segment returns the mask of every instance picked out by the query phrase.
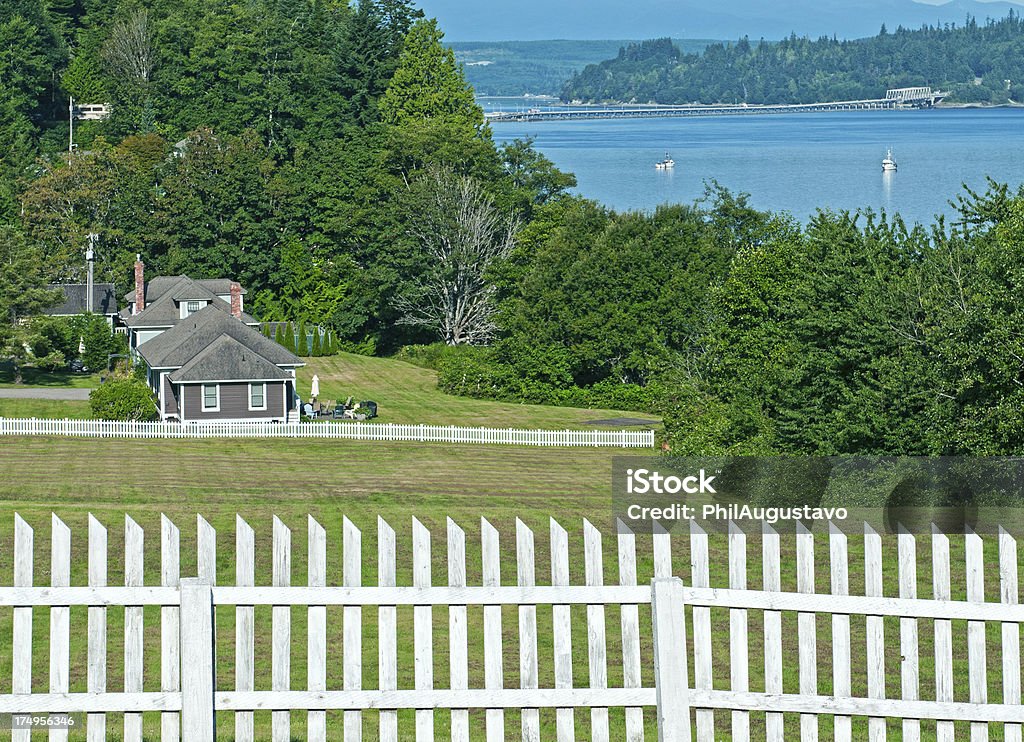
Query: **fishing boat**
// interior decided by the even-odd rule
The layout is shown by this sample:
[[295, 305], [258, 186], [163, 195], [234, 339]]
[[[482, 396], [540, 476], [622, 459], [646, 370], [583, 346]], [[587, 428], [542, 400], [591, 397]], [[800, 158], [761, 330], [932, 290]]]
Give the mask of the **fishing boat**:
[[665, 158], [661, 161], [655, 164], [655, 168], [658, 170], [666, 170], [674, 168], [675, 163], [668, 153], [666, 153]]
[[896, 171], [898, 167], [896, 162], [893, 158], [891, 148], [888, 149], [886, 157], [882, 160], [882, 170], [885, 172]]

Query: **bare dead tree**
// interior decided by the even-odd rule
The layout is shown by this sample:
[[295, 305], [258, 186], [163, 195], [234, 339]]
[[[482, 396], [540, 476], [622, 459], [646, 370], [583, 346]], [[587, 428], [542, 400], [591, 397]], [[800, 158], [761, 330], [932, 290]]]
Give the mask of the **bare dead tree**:
[[128, 18], [115, 24], [102, 50], [102, 56], [111, 74], [124, 82], [144, 87], [149, 82], [154, 64], [154, 52], [148, 10], [140, 9], [131, 14]]
[[506, 257], [514, 246], [519, 225], [514, 216], [501, 213], [478, 181], [444, 168], [432, 168], [425, 176], [425, 197], [419, 221], [410, 231], [422, 247], [431, 265], [410, 293], [396, 301], [396, 307], [402, 314], [399, 324], [425, 327], [435, 331], [447, 345], [484, 345], [493, 338], [496, 327], [494, 297], [496, 289], [488, 280], [489, 269], [498, 261]]

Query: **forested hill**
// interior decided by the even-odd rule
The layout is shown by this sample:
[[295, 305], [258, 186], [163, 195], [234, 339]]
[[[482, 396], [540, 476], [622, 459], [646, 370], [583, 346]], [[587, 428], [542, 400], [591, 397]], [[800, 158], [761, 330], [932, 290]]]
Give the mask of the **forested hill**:
[[752, 42], [745, 38], [736, 43], [710, 45], [703, 54], [685, 54], [667, 38], [623, 47], [616, 58], [586, 68], [567, 82], [561, 94], [563, 100], [676, 103], [803, 103], [883, 97], [887, 88], [927, 85], [952, 92], [950, 101], [965, 103], [1001, 103], [1024, 100], [1024, 25], [1019, 14], [1011, 12], [1005, 19], [981, 24], [970, 18], [964, 25], [887, 31], [884, 26], [876, 37], [847, 41], [824, 37], [814, 40], [792, 36], [780, 42]]
[[[0, 298], [0, 318], [32, 314], [20, 297], [38, 284], [84, 280], [86, 235], [97, 234], [95, 278], [126, 286], [137, 253], [142, 255], [148, 275], [187, 274], [197, 278], [231, 277], [248, 288], [247, 307], [259, 319], [302, 321], [330, 328], [352, 348], [364, 350], [433, 337], [415, 322], [425, 280], [434, 265], [420, 236], [427, 197], [462, 187], [481, 205], [526, 219], [533, 208], [575, 182], [524, 143], [496, 147], [453, 52], [444, 46], [442, 30], [406, 0], [247, 0], [243, 2], [179, 0], [0, 0]], [[79, 104], [105, 105], [108, 118], [75, 121], [73, 149], [69, 155], [69, 99]], [[0, 319], [0, 359], [24, 346]], [[16, 276], [21, 289], [5, 289]]]

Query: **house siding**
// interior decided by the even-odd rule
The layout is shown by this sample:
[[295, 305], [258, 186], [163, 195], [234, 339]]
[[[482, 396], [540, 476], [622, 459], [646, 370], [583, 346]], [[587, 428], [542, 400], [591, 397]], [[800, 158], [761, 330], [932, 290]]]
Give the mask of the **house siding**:
[[266, 383], [266, 394], [267, 410], [249, 410], [249, 382], [220, 383], [220, 410], [216, 412], [202, 412], [202, 384], [189, 384], [180, 386], [184, 397], [185, 421], [285, 419], [286, 415], [284, 409], [284, 381]]
[[177, 416], [178, 412], [178, 402], [173, 384], [169, 380], [166, 375], [162, 376], [163, 382], [163, 387], [161, 394], [164, 406], [164, 411], [167, 416]]
[[139, 347], [149, 340], [150, 340], [160, 335], [165, 330], [161, 329], [159, 330], [146, 330], [136, 331], [135, 334], [136, 342], [135, 347]]

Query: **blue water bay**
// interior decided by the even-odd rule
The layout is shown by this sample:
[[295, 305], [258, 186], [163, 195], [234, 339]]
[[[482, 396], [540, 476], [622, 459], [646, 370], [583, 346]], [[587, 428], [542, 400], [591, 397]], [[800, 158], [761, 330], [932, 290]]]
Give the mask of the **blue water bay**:
[[[787, 211], [804, 222], [819, 208], [899, 212], [907, 222], [931, 223], [937, 215], [953, 215], [949, 201], [963, 192], [962, 185], [984, 189], [987, 177], [1016, 186], [1024, 181], [1024, 109], [1001, 109], [946, 109], [887, 112], [850, 112], [696, 118], [577, 121], [495, 124], [493, 133], [498, 141], [533, 136], [536, 147], [563, 169], [576, 173], [579, 193], [618, 209], [651, 209], [663, 203], [689, 203], [703, 195], [706, 182], [714, 179], [734, 192], [747, 192], [756, 208]], [[890, 147], [899, 167], [896, 173], [882, 173], [881, 162]], [[668, 152], [676, 162], [674, 170], [656, 170], [653, 165]], [[500, 101], [486, 101], [486, 108], [511, 107]]]

